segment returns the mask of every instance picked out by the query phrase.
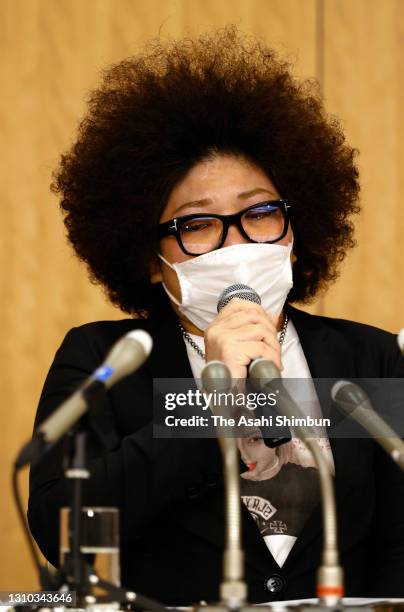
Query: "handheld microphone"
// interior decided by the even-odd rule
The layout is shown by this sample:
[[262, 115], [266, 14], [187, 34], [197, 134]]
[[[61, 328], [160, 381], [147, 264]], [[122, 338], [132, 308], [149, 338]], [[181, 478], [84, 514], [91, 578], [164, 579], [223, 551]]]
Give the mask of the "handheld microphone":
[[255, 303], [261, 306], [261, 299], [255, 290], [248, 286], [240, 283], [236, 283], [228, 287], [223, 291], [219, 297], [217, 305], [217, 311], [219, 312], [234, 298], [238, 298]]
[[[257, 292], [251, 287], [241, 283], [236, 283], [226, 288], [219, 297], [217, 305], [217, 309], [218, 313], [235, 297], [261, 305], [261, 299]], [[291, 437], [279, 437], [277, 438], [263, 438], [265, 445], [272, 449], [291, 441]]]
[[145, 331], [140, 329], [129, 332], [115, 343], [107, 355], [101, 366], [97, 368], [75, 392], [66, 400], [37, 428], [31, 441], [26, 444], [20, 451], [15, 463], [16, 467], [20, 468], [34, 460], [52, 445], [58, 441], [86, 411], [88, 407], [88, 394], [101, 385], [106, 389], [110, 388], [121, 379], [137, 370], [146, 360], [152, 350], [152, 337]]
[[404, 443], [395, 432], [377, 413], [373, 408], [369, 398], [362, 388], [355, 384], [345, 380], [341, 380], [333, 385], [331, 392], [332, 398], [342, 412], [356, 420], [365, 430], [369, 432], [399, 466], [404, 471]]

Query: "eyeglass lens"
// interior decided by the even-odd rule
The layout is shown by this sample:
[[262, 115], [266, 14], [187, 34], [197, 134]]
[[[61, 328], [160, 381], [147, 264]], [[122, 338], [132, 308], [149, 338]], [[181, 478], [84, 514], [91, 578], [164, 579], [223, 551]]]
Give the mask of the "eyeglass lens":
[[[206, 253], [217, 248], [222, 239], [224, 228], [223, 221], [218, 218], [200, 215], [200, 217], [184, 221], [179, 228], [182, 242], [187, 251], [194, 254], [201, 254]], [[256, 242], [265, 242], [274, 241], [280, 237], [284, 230], [285, 218], [282, 210], [278, 207], [265, 204], [246, 211], [241, 217], [241, 224], [248, 238]]]

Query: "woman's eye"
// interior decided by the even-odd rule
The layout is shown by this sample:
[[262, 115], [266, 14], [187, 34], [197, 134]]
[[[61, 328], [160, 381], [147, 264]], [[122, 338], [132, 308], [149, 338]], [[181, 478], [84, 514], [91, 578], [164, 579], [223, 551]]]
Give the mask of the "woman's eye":
[[196, 232], [211, 228], [212, 222], [208, 220], [194, 220], [186, 223], [181, 226], [181, 231], [186, 232]]
[[277, 208], [270, 208], [264, 207], [266, 208], [259, 209], [255, 209], [251, 211], [250, 211], [246, 214], [246, 218], [250, 220], [261, 220], [268, 217], [273, 216], [276, 212]]
[[247, 218], [250, 219], [255, 220], [259, 220], [268, 215], [265, 213], [259, 212], [255, 212], [247, 215]]
[[206, 228], [207, 227], [206, 224], [199, 223], [201, 224], [186, 225], [181, 228], [182, 231], [189, 232], [194, 232], [202, 230]]

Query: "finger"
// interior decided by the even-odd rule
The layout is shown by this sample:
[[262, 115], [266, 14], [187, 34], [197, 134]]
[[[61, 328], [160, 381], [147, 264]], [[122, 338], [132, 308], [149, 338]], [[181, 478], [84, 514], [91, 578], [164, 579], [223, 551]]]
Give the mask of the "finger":
[[220, 325], [213, 326], [205, 331], [205, 350], [210, 353], [214, 350], [230, 356], [240, 350], [239, 344], [251, 341], [262, 342], [268, 347], [280, 353], [281, 349], [276, 330], [270, 327], [266, 324], [248, 324], [229, 329]]
[[219, 315], [227, 314], [228, 313], [245, 311], [247, 310], [261, 312], [265, 312], [262, 306], [254, 302], [235, 297], [225, 306], [219, 311]]
[[220, 321], [230, 320], [230, 318], [237, 317], [237, 315], [249, 317], [250, 322], [258, 322], [265, 319], [269, 322], [269, 324], [277, 329], [281, 315], [277, 315], [271, 312], [266, 312], [262, 306], [239, 298], [233, 298], [230, 303], [225, 306], [219, 313], [214, 322]]
[[[280, 345], [277, 332], [275, 328], [271, 327], [265, 322], [264, 324], [260, 323], [247, 324], [239, 326], [221, 327], [215, 330], [213, 329], [215, 341], [218, 345], [222, 345], [228, 342], [232, 342], [236, 343], [240, 341], [262, 341], [270, 347], [276, 350], [280, 351]], [[208, 341], [211, 341], [213, 335], [210, 335]]]
[[271, 312], [267, 312], [265, 313], [273, 325], [277, 326], [281, 317], [282, 317], [282, 314], [279, 315], [279, 316]]
[[277, 349], [267, 346], [264, 342], [263, 345], [262, 358], [267, 359], [274, 362], [274, 363], [278, 368], [281, 372], [284, 369], [282, 361], [281, 350], [279, 343]]
[[229, 341], [234, 340], [235, 342], [240, 341], [263, 341], [268, 346], [276, 350], [280, 350], [280, 345], [278, 340], [276, 331], [263, 324], [250, 324], [242, 327], [236, 331], [234, 330], [221, 330], [221, 334], [217, 337], [229, 338]]
[[226, 349], [232, 351], [236, 351], [239, 343], [249, 341], [261, 341], [270, 348], [280, 353], [280, 346], [276, 330], [268, 324], [267, 320], [262, 323], [249, 323], [243, 324], [243, 318], [240, 314], [235, 322], [230, 321], [227, 325], [221, 324], [213, 325], [205, 331], [205, 343], [206, 349], [215, 347], [221, 350]]
[[229, 314], [243, 312], [249, 312], [251, 313], [256, 312], [258, 316], [261, 314], [269, 318], [274, 325], [277, 325], [281, 316], [269, 311], [270, 312], [265, 311], [262, 305], [256, 303], [251, 301], [235, 297], [224, 307], [219, 311], [217, 319], [220, 315], [221, 319]]
[[233, 358], [236, 363], [240, 365], [247, 366], [255, 359], [260, 358], [268, 359], [274, 362], [277, 367], [281, 370], [283, 370], [281, 359], [280, 351], [268, 346], [263, 341], [246, 341], [238, 344], [237, 347], [233, 347], [238, 351], [233, 353]]
[[263, 310], [259, 311], [252, 309], [247, 309], [228, 313], [224, 316], [219, 318], [219, 315], [211, 325], [222, 325], [229, 329], [234, 329], [242, 327], [244, 325], [253, 324], [255, 323], [265, 325], [276, 333], [276, 325]]

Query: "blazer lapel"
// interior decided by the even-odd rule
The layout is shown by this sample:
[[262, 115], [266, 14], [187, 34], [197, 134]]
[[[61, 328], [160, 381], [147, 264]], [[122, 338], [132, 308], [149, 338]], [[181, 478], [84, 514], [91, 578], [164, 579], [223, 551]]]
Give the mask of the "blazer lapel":
[[155, 341], [148, 363], [151, 375], [155, 378], [186, 378], [193, 379], [193, 376], [176, 314], [167, 300], [163, 307], [149, 317], [148, 322], [152, 336]]

